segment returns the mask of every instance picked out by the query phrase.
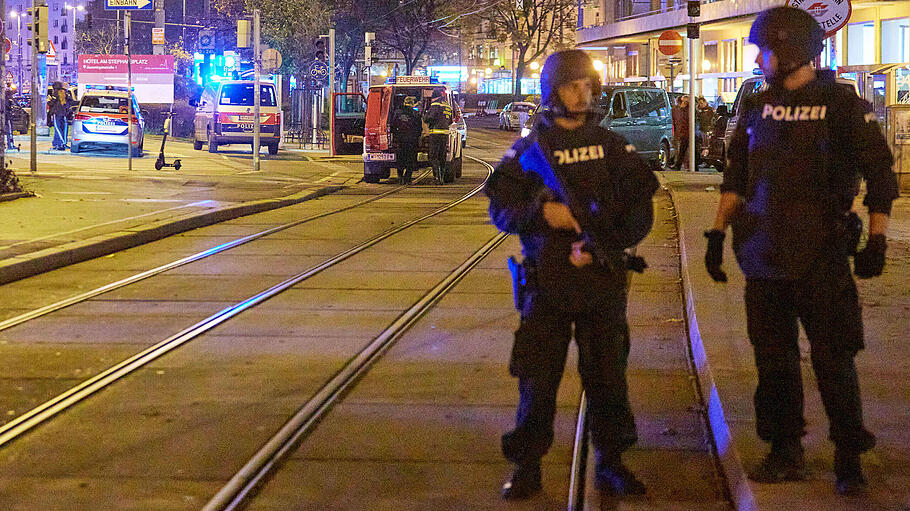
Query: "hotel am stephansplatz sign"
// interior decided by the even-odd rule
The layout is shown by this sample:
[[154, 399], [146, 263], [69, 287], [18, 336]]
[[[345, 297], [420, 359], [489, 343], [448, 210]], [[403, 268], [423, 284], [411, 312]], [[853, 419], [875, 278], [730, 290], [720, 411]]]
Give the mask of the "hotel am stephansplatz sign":
[[826, 32], [826, 36], [830, 37], [846, 25], [852, 12], [852, 6], [849, 0], [787, 0], [787, 6], [794, 7], [809, 12]]

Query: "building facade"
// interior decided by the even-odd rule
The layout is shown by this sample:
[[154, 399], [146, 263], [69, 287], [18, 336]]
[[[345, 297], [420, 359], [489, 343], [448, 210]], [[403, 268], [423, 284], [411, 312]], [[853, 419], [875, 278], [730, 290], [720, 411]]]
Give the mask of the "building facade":
[[[75, 83], [78, 63], [78, 55], [76, 51], [75, 25], [84, 15], [84, 8], [79, 0], [48, 0], [48, 34], [53, 50], [46, 58], [47, 68], [47, 78], [49, 83], [58, 80]], [[27, 12], [33, 3], [27, 0], [11, 0], [6, 4], [9, 11], [7, 18], [6, 33], [12, 44], [7, 65], [8, 75], [20, 90], [29, 89], [31, 66], [31, 46], [27, 44], [31, 32], [28, 28], [31, 19]]]
[[[613, 83], [650, 82], [677, 91], [688, 91], [689, 42], [685, 37], [688, 18], [685, 0], [594, 0], [579, 6], [579, 28], [576, 35], [578, 46], [601, 56], [604, 61], [604, 81]], [[820, 62], [821, 66], [834, 69], [842, 76], [856, 80], [861, 95], [872, 103], [882, 117], [887, 104], [910, 103], [910, 0], [854, 2], [847, 24], [828, 40]], [[696, 68], [695, 87], [697, 93], [716, 103], [732, 101], [742, 81], [753, 74], [758, 48], [748, 43], [748, 33], [755, 16], [764, 9], [785, 3], [778, 0], [719, 0], [701, 3], [701, 17], [696, 20], [702, 24], [700, 38], [695, 40], [692, 55]], [[684, 37], [683, 51], [671, 58], [658, 52], [658, 37], [667, 30], [676, 31]], [[819, 0], [823, 4], [830, 0]]]

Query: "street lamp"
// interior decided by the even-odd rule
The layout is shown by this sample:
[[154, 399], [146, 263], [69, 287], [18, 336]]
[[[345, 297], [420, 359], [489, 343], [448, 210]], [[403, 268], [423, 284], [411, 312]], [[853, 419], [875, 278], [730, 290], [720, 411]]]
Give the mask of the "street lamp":
[[21, 73], [22, 69], [22, 51], [21, 28], [21, 20], [22, 14], [14, 10], [10, 11], [10, 16], [17, 18], [18, 25], [17, 34], [18, 57], [17, 68], [17, 89], [21, 94], [22, 88], [21, 80], [22, 81]]
[[72, 56], [71, 61], [73, 68], [74, 72], [72, 73], [72, 77], [75, 78], [75, 70], [77, 65], [76, 60], [76, 21], [77, 11], [85, 11], [84, 6], [80, 5], [69, 5], [68, 3], [64, 5], [66, 10], [72, 10], [73, 16], [73, 20], [71, 38]]

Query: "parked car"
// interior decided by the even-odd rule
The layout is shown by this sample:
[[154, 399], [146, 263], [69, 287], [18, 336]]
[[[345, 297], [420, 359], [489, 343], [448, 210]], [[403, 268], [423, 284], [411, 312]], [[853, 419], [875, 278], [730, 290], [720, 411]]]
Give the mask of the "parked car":
[[506, 105], [500, 113], [499, 120], [499, 129], [506, 130], [520, 129], [535, 110], [537, 106], [533, 103], [527, 102], [513, 102]]
[[662, 168], [667, 166], [673, 151], [673, 127], [670, 100], [664, 89], [653, 87], [619, 86], [605, 86], [598, 105], [606, 114], [600, 125], [621, 135], [631, 144], [635, 146], [639, 154], [644, 158], [652, 161]]
[[103, 149], [123, 146], [131, 150], [135, 157], [143, 154], [144, 129], [145, 125], [144, 112], [140, 109], [135, 97], [132, 95], [132, 141], [129, 137], [129, 126], [128, 121], [130, 97], [126, 87], [114, 86], [88, 86], [80, 101], [73, 119], [71, 153], [77, 153], [86, 149]]
[[[194, 149], [201, 150], [207, 143], [209, 152], [216, 153], [220, 146], [230, 144], [252, 144], [255, 119], [253, 114], [254, 106], [254, 80], [229, 80], [208, 85], [203, 91], [199, 101], [190, 103], [197, 107], [194, 119]], [[281, 111], [274, 85], [266, 82], [260, 82], [260, 145], [268, 146], [268, 152], [273, 155], [278, 153], [281, 136]]]
[[[397, 168], [396, 159], [397, 141], [391, 132], [390, 116], [409, 97], [418, 98], [417, 110], [420, 115], [430, 106], [433, 90], [442, 90], [444, 96], [453, 109], [453, 120], [449, 128], [449, 144], [443, 178], [445, 182], [452, 182], [462, 174], [462, 153], [466, 136], [466, 129], [461, 111], [457, 106], [450, 88], [433, 77], [421, 76], [399, 76], [395, 78], [389, 78], [385, 84], [370, 87], [367, 103], [366, 122], [364, 141], [364, 182], [375, 183], [390, 177], [392, 168]], [[427, 144], [426, 137], [422, 137], [418, 149], [418, 166], [428, 167]]]

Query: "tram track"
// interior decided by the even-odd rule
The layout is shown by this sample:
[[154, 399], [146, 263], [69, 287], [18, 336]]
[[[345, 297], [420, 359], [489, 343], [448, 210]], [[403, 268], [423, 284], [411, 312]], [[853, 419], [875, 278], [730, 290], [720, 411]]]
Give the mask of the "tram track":
[[[397, 187], [360, 201], [334, 209], [309, 216], [305, 218], [267, 229], [211, 248], [176, 260], [96, 288], [32, 310], [8, 319], [0, 321], [0, 331], [14, 327], [43, 316], [141, 281], [185, 265], [198, 261], [291, 228], [346, 211], [374, 202], [407, 188], [409, 185]], [[415, 179], [415, 183], [431, 175], [430, 171], [426, 171]]]
[[[428, 213], [389, 229], [271, 287], [221, 310], [167, 338], [131, 356], [18, 416], [0, 427], [0, 449], [23, 436], [38, 426], [89, 397], [109, 387], [130, 374], [251, 308], [381, 242], [418, 224], [458, 206], [479, 192], [492, 172], [492, 166], [482, 160], [467, 156], [487, 167], [487, 174], [481, 183], [459, 198]], [[351, 209], [380, 199], [408, 187], [399, 187], [363, 201], [259, 232], [133, 276], [16, 317], [2, 323], [0, 330], [15, 326], [111, 291], [118, 289], [178, 267], [312, 220]], [[423, 179], [429, 172], [419, 176]]]

